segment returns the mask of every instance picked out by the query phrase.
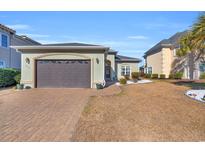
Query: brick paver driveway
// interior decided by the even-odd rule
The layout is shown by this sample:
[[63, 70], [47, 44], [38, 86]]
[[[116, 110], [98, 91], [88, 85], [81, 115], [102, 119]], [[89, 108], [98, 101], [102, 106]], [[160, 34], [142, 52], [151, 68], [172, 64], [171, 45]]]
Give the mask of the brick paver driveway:
[[119, 89], [111, 86], [111, 87], [98, 91], [94, 89], [33, 89], [21, 91], [17, 91], [11, 90], [11, 92], [6, 91], [0, 93], [0, 141], [69, 141], [75, 128], [75, 124], [76, 124], [84, 107], [88, 101], [90, 96], [97, 95], [106, 95], [118, 92]]

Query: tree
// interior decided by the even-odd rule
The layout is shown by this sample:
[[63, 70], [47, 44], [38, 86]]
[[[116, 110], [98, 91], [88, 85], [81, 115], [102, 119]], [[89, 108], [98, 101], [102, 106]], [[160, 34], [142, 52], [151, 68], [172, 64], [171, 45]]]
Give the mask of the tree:
[[179, 42], [180, 47], [177, 51], [177, 55], [180, 57], [184, 56], [188, 56], [189, 58], [190, 74], [190, 78], [193, 79], [193, 75], [195, 68], [195, 64], [199, 59], [204, 61], [205, 49], [205, 13], [204, 13], [200, 16], [199, 16], [198, 20], [192, 27], [188, 33], [181, 38]]
[[192, 44], [191, 44], [193, 49], [197, 50], [198, 54], [198, 58], [204, 58], [205, 52], [205, 13], [203, 13], [198, 19], [198, 21], [193, 25], [192, 30], [193, 36], [192, 40]]

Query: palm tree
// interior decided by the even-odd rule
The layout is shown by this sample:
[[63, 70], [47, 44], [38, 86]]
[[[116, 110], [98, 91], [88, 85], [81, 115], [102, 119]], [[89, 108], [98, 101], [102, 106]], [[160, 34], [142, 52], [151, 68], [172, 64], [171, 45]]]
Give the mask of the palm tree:
[[205, 52], [205, 13], [203, 13], [198, 19], [198, 21], [193, 25], [192, 30], [193, 34], [192, 45], [194, 49], [198, 51], [198, 58], [204, 58]]
[[190, 78], [193, 79], [193, 75], [195, 68], [195, 64], [199, 59], [204, 61], [205, 49], [205, 13], [203, 13], [200, 17], [199, 15], [198, 21], [194, 24], [189, 32], [179, 40], [180, 47], [177, 51], [177, 55], [180, 57], [187, 56], [189, 56], [190, 59], [192, 64], [191, 63], [190, 70]]

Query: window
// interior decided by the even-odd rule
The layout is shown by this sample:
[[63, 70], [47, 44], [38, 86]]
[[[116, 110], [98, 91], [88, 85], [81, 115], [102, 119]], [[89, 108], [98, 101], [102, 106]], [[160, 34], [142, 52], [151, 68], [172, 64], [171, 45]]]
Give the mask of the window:
[[148, 74], [152, 74], [152, 67], [148, 67], [147, 72]]
[[200, 72], [205, 72], [205, 63], [200, 63], [199, 66]]
[[121, 69], [121, 76], [128, 76], [126, 75], [130, 76], [130, 66], [122, 66]]
[[5, 68], [5, 61], [4, 60], [0, 60], [0, 68]]
[[8, 36], [3, 34], [2, 35], [1, 42], [1, 46], [4, 47], [6, 47], [7, 49], [8, 45]]

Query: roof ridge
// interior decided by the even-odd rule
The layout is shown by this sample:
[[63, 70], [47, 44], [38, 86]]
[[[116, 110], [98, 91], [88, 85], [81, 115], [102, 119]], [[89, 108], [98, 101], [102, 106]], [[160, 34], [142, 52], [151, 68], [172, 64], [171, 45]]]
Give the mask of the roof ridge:
[[9, 31], [9, 32], [14, 34], [15, 32], [16, 34], [16, 31], [3, 24], [0, 23], [0, 28], [5, 29], [3, 30]]

